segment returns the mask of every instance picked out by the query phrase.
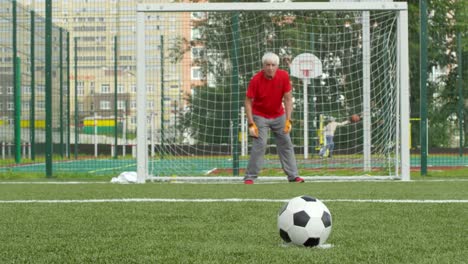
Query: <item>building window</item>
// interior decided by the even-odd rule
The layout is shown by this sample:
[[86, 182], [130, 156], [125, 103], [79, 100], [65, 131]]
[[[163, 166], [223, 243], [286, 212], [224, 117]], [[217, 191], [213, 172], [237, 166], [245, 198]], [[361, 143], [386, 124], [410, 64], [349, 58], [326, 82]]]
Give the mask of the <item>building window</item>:
[[38, 85], [37, 84], [36, 89], [37, 94], [44, 94], [45, 92], [45, 87], [42, 85]]
[[147, 92], [149, 93], [153, 93], [154, 91], [154, 86], [152, 85], [147, 85]]
[[82, 96], [84, 95], [84, 82], [82, 81], [78, 81], [77, 84], [77, 95]]
[[77, 86], [77, 95], [79, 96], [83, 96], [84, 94], [84, 87], [80, 86]]
[[100, 109], [103, 110], [110, 110], [110, 102], [108, 101], [100, 101]]
[[119, 100], [117, 103], [117, 109], [120, 110], [125, 110], [126, 102], [122, 100]]
[[26, 94], [31, 94], [31, 87], [29, 86], [23, 86], [23, 93]]
[[191, 33], [191, 40], [197, 40], [201, 39], [201, 30], [198, 28], [192, 28]]
[[117, 92], [120, 93], [125, 93], [125, 86], [121, 84], [118, 84], [117, 88]]
[[204, 57], [204, 53], [205, 49], [201, 47], [193, 47], [191, 50], [192, 55], [192, 59], [198, 59]]
[[194, 80], [202, 80], [202, 74], [201, 67], [192, 67], [191, 70], [191, 79]]
[[30, 109], [30, 102], [28, 101], [23, 101], [22, 104], [22, 110], [29, 111]]
[[108, 84], [102, 84], [101, 87], [101, 93], [105, 94], [106, 93], [110, 93], [110, 85]]
[[36, 108], [42, 110], [46, 109], [45, 108], [45, 102], [42, 100], [38, 101], [36, 103]]

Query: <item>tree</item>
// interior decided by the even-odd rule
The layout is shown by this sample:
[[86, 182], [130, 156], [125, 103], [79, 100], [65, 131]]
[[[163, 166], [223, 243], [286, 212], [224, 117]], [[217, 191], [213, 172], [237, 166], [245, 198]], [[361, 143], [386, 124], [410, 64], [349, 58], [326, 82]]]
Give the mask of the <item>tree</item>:
[[[250, 78], [261, 67], [260, 59], [264, 52], [273, 51], [279, 54], [282, 60], [282, 67], [287, 69], [287, 63], [296, 55], [313, 50], [323, 62], [325, 71], [334, 78], [314, 81], [317, 98], [317, 105], [321, 105], [320, 112], [329, 112], [333, 109], [338, 109], [336, 113], [337, 117], [346, 116], [358, 110], [352, 108], [354, 103], [342, 106], [337, 99], [342, 96], [359, 100], [358, 96], [346, 94], [354, 90], [351, 86], [357, 84], [342, 82], [352, 74], [359, 74], [361, 68], [362, 54], [353, 41], [359, 40], [359, 36], [352, 36], [358, 31], [350, 31], [345, 27], [326, 27], [334, 28], [335, 32], [324, 32], [324, 27], [334, 24], [344, 24], [346, 20], [346, 13], [341, 13], [341, 17], [331, 17], [330, 13], [322, 12], [309, 12], [300, 17], [295, 17], [287, 12], [277, 12], [273, 14], [239, 13], [238, 32], [242, 40], [237, 58], [239, 83], [239, 92], [232, 89], [232, 54], [234, 39], [234, 33], [232, 23], [233, 14], [221, 13], [210, 13], [210, 20], [198, 24], [202, 36], [199, 41], [205, 49], [206, 57], [198, 62], [202, 69], [206, 80], [211, 80], [198, 87], [193, 87], [194, 92], [190, 100], [189, 109], [182, 114], [181, 129], [188, 129], [194, 138], [200, 142], [213, 143], [228, 143], [230, 138], [218, 136], [230, 134], [229, 128], [232, 121], [239, 118], [239, 110], [234, 106], [242, 105], [246, 87]], [[457, 115], [456, 103], [459, 99], [455, 88], [456, 76], [456, 43], [453, 39], [457, 32], [467, 26], [455, 24], [454, 12], [464, 7], [461, 1], [440, 1], [430, 1], [429, 42], [429, 67], [425, 70], [431, 73], [433, 65], [447, 69], [447, 75], [434, 81], [430, 81], [428, 87], [428, 103], [430, 119], [431, 146], [448, 145], [452, 134], [449, 128], [455, 125], [454, 119]], [[412, 117], [419, 117], [419, 10], [417, 4], [409, 2], [409, 30], [411, 106]], [[301, 120], [303, 106], [301, 89], [295, 89], [296, 105], [294, 119]], [[332, 54], [323, 51], [330, 42], [335, 43], [345, 43]], [[419, 124], [412, 124], [413, 145], [419, 143]], [[194, 43], [183, 39], [183, 47], [173, 54], [175, 58], [177, 53], [187, 52]], [[295, 130], [292, 137], [302, 142], [299, 131]], [[238, 94], [238, 101], [233, 101], [229, 96], [234, 93]], [[294, 87], [301, 87], [300, 81], [293, 78]], [[343, 65], [355, 65], [352, 67], [339, 67]], [[467, 46], [466, 37], [462, 45]], [[316, 41], [311, 45], [311, 37]], [[382, 128], [376, 125], [375, 129]]]
[[[466, 18], [466, 4], [459, 0], [453, 1], [438, 0], [436, 1], [428, 1], [428, 68], [424, 69], [431, 77], [433, 68], [436, 67], [447, 71], [438, 78], [428, 80], [427, 101], [429, 125], [429, 146], [436, 147], [442, 146], [447, 147], [457, 134], [452, 131], [458, 131], [457, 122], [457, 107], [459, 98], [456, 83], [456, 67], [457, 63], [456, 52], [456, 38], [457, 32], [466, 32]], [[420, 42], [419, 37], [420, 28], [419, 7], [416, 1], [408, 2], [409, 6], [410, 79], [411, 93], [411, 113], [412, 117], [419, 117], [420, 93], [420, 84], [419, 75], [420, 67], [419, 46]], [[412, 128], [413, 141], [413, 145], [419, 144], [419, 124], [415, 124]], [[459, 18], [455, 15], [457, 10], [464, 10]], [[465, 36], [465, 38], [462, 45], [466, 48], [468, 44]], [[464, 89], [466, 97], [466, 89]]]

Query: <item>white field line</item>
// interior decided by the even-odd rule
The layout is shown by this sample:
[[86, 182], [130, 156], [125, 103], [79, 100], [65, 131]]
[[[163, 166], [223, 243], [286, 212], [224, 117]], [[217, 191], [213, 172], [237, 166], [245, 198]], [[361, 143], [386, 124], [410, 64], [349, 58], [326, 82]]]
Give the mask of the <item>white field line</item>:
[[[213, 199], [193, 199], [149, 198], [126, 198], [124, 199], [84, 199], [80, 200], [76, 199], [54, 200], [0, 200], [0, 204], [20, 204], [43, 203], [56, 203], [109, 203], [128, 203], [130, 202], [135, 203], [144, 202], [167, 203], [175, 203], [179, 202], [192, 203], [210, 203], [243, 202], [264, 202], [283, 203], [288, 201], [290, 199], [267, 199], [245, 198], [235, 198]], [[468, 200], [426, 200], [406, 199], [402, 200], [390, 199], [323, 199], [322, 202], [334, 202], [357, 203], [415, 203], [436, 204], [459, 203], [468, 203]]]
[[56, 181], [40, 181], [26, 182], [28, 181], [23, 182], [19, 181], [14, 181], [16, 182], [0, 182], [0, 185], [10, 185], [8, 184], [15, 185], [34, 185], [38, 184], [39, 185], [43, 184], [45, 185], [49, 184], [52, 185], [65, 185], [84, 184], [107, 184], [111, 182], [95, 181], [85, 181], [79, 182], [81, 181], [62, 181], [64, 182]]

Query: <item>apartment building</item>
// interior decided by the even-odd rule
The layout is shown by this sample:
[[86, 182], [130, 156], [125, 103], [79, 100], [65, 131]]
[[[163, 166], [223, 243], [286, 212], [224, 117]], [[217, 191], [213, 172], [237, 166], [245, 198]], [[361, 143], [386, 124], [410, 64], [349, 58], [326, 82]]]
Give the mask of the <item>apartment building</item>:
[[[83, 121], [91, 118], [106, 119], [113, 119], [116, 104], [119, 123], [125, 123], [129, 131], [135, 131], [136, 121], [136, 98], [136, 5], [146, 1], [120, 0], [62, 0], [52, 2], [53, 23], [59, 25], [70, 32], [70, 74], [71, 114], [74, 121], [75, 103], [81, 125]], [[199, 67], [192, 65], [192, 60], [202, 52], [202, 46], [185, 53], [177, 63], [172, 62], [168, 57], [176, 39], [181, 37], [190, 40], [196, 36], [196, 29], [192, 32], [191, 21], [202, 18], [202, 14], [162, 14], [152, 13], [145, 16], [146, 32], [147, 99], [148, 125], [152, 127], [152, 132], [158, 135], [162, 125], [166, 131], [175, 131], [174, 127], [177, 122], [177, 114], [187, 105], [186, 95], [190, 94], [192, 86], [203, 82]], [[24, 0], [21, 4], [36, 11], [38, 15], [45, 16], [45, 0]], [[176, 21], [183, 20], [183, 28], [176, 28]], [[117, 90], [117, 99], [114, 95]]]

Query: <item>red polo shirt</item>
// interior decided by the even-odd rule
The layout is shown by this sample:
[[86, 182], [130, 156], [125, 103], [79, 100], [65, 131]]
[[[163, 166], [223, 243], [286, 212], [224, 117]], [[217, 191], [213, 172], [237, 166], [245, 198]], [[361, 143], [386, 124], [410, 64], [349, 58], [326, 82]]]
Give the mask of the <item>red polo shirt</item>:
[[263, 70], [254, 75], [249, 84], [247, 91], [246, 96], [253, 99], [252, 108], [253, 114], [261, 116], [265, 118], [276, 118], [284, 114], [284, 108], [282, 104], [284, 94], [288, 92], [292, 89], [288, 73], [284, 70], [278, 69], [272, 79], [267, 79], [264, 75]]

